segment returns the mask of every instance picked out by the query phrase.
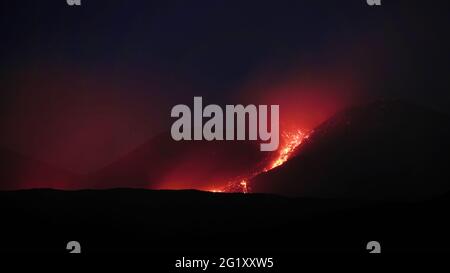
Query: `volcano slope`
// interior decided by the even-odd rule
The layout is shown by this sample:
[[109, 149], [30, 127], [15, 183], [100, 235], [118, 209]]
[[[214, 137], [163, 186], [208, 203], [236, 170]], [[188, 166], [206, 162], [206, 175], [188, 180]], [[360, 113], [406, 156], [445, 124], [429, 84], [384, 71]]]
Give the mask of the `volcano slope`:
[[295, 156], [285, 164], [267, 173], [263, 173], [252, 180], [251, 185], [254, 192], [263, 192], [306, 197], [375, 199], [382, 200], [414, 200], [443, 194], [449, 190], [450, 177], [447, 166], [450, 159], [450, 118], [443, 114], [401, 101], [383, 101], [351, 108], [337, 114], [315, 129], [308, 139], [298, 149]]
[[252, 141], [174, 141], [167, 131], [153, 138], [126, 155], [107, 166], [87, 176], [82, 184], [89, 188], [101, 189], [116, 188], [177, 189], [189, 189], [210, 190], [219, 189], [227, 187], [229, 182], [248, 176], [267, 165], [274, 153], [259, 152], [259, 143]]

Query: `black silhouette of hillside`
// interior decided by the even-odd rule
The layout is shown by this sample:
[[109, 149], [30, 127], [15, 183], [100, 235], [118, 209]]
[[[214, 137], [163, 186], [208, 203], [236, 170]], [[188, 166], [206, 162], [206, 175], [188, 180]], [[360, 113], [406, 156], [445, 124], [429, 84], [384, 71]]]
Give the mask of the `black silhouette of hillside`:
[[[80, 242], [84, 253], [107, 252], [150, 252], [154, 254], [146, 258], [153, 263], [158, 261], [158, 253], [178, 253], [180, 257], [192, 254], [203, 255], [226, 255], [274, 256], [288, 253], [319, 252], [332, 252], [337, 251], [367, 253], [366, 243], [377, 239], [382, 245], [383, 252], [415, 251], [448, 251], [450, 223], [446, 219], [450, 202], [449, 194], [425, 202], [367, 202], [355, 200], [288, 198], [274, 195], [254, 194], [230, 194], [189, 191], [157, 191], [133, 189], [116, 189], [112, 190], [87, 190], [70, 192], [50, 190], [31, 190], [11, 192], [0, 192], [0, 205], [2, 209], [2, 224], [0, 228], [0, 251], [32, 251], [67, 252], [65, 248], [68, 241], [76, 240]], [[167, 266], [173, 266], [174, 260], [169, 260]]]
[[446, 192], [450, 189], [448, 166], [450, 159], [450, 117], [412, 104], [399, 101], [383, 101], [347, 109], [335, 115], [318, 127], [304, 144], [300, 146], [296, 156], [292, 158], [284, 165], [267, 173], [262, 174], [251, 181], [253, 191], [297, 196], [364, 198], [374, 199], [427, 197]]

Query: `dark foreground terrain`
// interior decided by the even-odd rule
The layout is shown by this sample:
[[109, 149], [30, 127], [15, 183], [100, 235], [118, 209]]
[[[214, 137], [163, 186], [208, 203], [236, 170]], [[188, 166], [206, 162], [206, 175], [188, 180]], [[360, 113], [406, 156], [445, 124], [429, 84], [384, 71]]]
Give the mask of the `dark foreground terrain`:
[[369, 203], [347, 200], [297, 199], [271, 195], [247, 194], [224, 194], [193, 191], [160, 191], [118, 189], [114, 190], [73, 191], [37, 190], [0, 192], [1, 222], [0, 251], [41, 251], [66, 253], [66, 242], [73, 240], [81, 242], [83, 253], [108, 252], [140, 252], [193, 254], [198, 253], [225, 253], [236, 255], [244, 253], [271, 255], [287, 253], [320, 252], [332, 252], [337, 251], [367, 253], [366, 243], [374, 239], [381, 243], [383, 253], [398, 252], [446, 251], [450, 242], [448, 214], [450, 199], [448, 195], [411, 203]]

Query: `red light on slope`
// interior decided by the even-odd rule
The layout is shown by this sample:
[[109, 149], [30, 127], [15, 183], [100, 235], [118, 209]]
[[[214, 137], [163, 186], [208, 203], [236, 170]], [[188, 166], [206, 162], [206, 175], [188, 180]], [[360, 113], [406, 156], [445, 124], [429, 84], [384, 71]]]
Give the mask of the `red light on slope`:
[[304, 140], [308, 138], [308, 134], [305, 133], [301, 130], [295, 130], [297, 131], [289, 132], [285, 132], [283, 135], [284, 144], [279, 150], [278, 156], [276, 158], [271, 164], [269, 167], [264, 170], [265, 172], [273, 169], [280, 166], [286, 162], [292, 155], [292, 154], [295, 150]]
[[258, 172], [257, 172], [250, 176], [245, 178], [238, 178], [232, 181], [230, 181], [226, 187], [222, 189], [213, 189], [208, 191], [213, 192], [234, 192], [249, 193], [251, 190], [251, 188], [248, 181], [255, 176], [261, 173], [269, 171], [282, 165], [289, 160], [298, 146], [299, 146], [310, 136], [304, 131], [298, 129], [288, 132], [284, 132], [282, 135], [282, 141], [281, 146], [278, 150], [277, 156], [272, 160], [268, 167], [265, 168]]

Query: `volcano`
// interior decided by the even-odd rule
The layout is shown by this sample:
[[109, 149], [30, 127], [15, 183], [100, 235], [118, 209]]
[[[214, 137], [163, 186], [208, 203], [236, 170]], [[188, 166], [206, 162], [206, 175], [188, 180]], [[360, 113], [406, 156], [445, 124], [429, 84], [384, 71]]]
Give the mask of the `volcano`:
[[250, 181], [253, 191], [303, 197], [383, 199], [397, 198], [414, 199], [443, 193], [449, 190], [449, 175], [447, 166], [450, 159], [450, 118], [443, 114], [408, 103], [400, 101], [380, 101], [357, 107], [352, 107], [338, 113], [316, 128], [305, 142], [297, 148], [296, 155], [283, 165], [268, 172], [262, 173]]
[[113, 163], [91, 174], [79, 176], [36, 160], [7, 151], [1, 152], [3, 170], [1, 189], [53, 188], [58, 189], [98, 189], [121, 188], [166, 189], [193, 189], [216, 192], [235, 192], [272, 193], [290, 196], [307, 197], [380, 199], [399, 198], [414, 199], [439, 194], [450, 190], [447, 163], [450, 159], [450, 117], [432, 110], [401, 101], [380, 101], [374, 103], [348, 108], [338, 113], [311, 131], [281, 132], [279, 150], [275, 152], [261, 152], [257, 141], [173, 141], [169, 132], [161, 133]]
[[280, 148], [273, 152], [260, 152], [260, 142], [250, 141], [223, 141], [219, 142], [211, 141], [173, 141], [169, 133], [162, 133], [122, 158], [100, 170], [87, 176], [83, 184], [96, 188], [115, 188], [119, 187], [157, 189], [194, 189], [215, 192], [241, 192], [246, 193], [251, 191], [247, 181], [261, 173], [266, 172], [283, 164], [287, 161], [295, 150], [308, 136], [305, 130], [284, 131], [280, 137]]
[[[118, 160], [96, 172], [89, 175], [84, 183], [94, 188], [109, 188], [122, 187], [156, 189], [196, 189], [208, 191], [221, 191], [226, 188], [233, 187], [241, 187], [238, 182], [236, 186], [230, 184], [252, 176], [267, 165], [273, 156], [272, 152], [260, 152], [259, 143], [252, 141], [215, 142], [205, 141], [173, 141], [169, 133], [165, 132], [155, 137]], [[233, 189], [240, 192], [242, 189]]]

